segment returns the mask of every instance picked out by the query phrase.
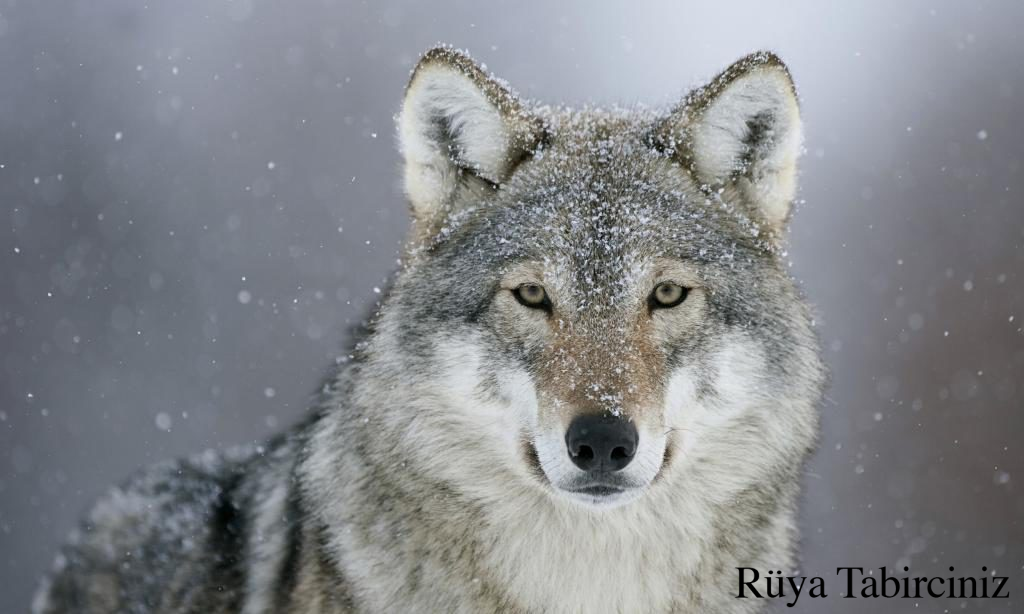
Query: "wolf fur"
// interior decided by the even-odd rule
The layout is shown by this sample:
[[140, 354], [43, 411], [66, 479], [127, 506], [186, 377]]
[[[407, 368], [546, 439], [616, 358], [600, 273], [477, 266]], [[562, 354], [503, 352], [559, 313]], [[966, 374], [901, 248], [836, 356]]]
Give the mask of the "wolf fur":
[[[824, 374], [809, 313], [787, 273], [781, 248], [794, 191], [801, 132], [796, 94], [787, 68], [771, 52], [748, 55], [666, 112], [551, 108], [525, 103], [461, 52], [443, 46], [426, 52], [412, 75], [400, 115], [399, 136], [413, 224], [399, 274], [351, 359], [328, 378], [307, 420], [262, 446], [150, 467], [100, 500], [64, 549], [34, 603], [36, 613], [165, 612], [613, 612], [744, 613], [758, 611], [761, 601], [736, 598], [737, 566], [780, 571], [793, 564], [796, 508], [803, 464], [815, 442]], [[566, 425], [588, 411], [623, 417], [640, 433], [634, 461], [621, 472], [622, 491], [606, 496], [573, 491], [581, 476], [566, 450]], [[666, 279], [688, 290], [684, 302], [670, 309], [651, 306], [650, 290]], [[514, 294], [523, 283], [542, 285], [551, 304], [548, 312], [519, 304]]]

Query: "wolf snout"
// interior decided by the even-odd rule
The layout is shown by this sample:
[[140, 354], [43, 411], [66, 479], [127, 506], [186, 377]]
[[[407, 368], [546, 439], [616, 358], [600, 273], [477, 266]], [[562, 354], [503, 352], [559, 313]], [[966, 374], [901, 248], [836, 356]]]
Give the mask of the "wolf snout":
[[630, 464], [636, 453], [638, 442], [638, 432], [634, 424], [623, 417], [611, 415], [587, 414], [576, 417], [570, 424], [567, 430], [565, 439], [570, 459], [579, 468], [590, 473], [607, 473], [620, 471]]

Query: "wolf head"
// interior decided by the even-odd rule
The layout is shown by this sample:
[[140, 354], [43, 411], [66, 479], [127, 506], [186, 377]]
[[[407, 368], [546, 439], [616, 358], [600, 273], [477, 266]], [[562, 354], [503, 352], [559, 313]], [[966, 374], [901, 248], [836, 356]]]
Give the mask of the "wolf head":
[[758, 479], [794, 473], [813, 442], [822, 371], [808, 315], [785, 271], [780, 247], [794, 192], [802, 125], [790, 72], [774, 54], [760, 53], [741, 59], [668, 112], [553, 109], [528, 105], [463, 53], [438, 47], [424, 55], [411, 77], [399, 118], [399, 137], [413, 222], [402, 269], [376, 323], [376, 333], [365, 349], [364, 374], [376, 384], [362, 387], [362, 406], [380, 408], [365, 418], [402, 457], [405, 472], [417, 472], [472, 498], [545, 500], [592, 509], [620, 507], [658, 489], [680, 496], [726, 499]]

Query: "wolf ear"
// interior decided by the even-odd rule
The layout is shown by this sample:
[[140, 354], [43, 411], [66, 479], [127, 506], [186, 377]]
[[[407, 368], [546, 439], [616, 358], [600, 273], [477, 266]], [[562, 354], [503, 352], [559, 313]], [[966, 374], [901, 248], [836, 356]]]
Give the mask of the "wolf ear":
[[737, 61], [705, 86], [692, 92], [656, 132], [656, 140], [691, 172], [698, 181], [712, 189], [731, 188], [775, 231], [783, 230], [796, 191], [796, 164], [802, 144], [802, 129], [795, 88], [788, 69], [777, 56], [769, 52], [758, 52]]
[[436, 219], [438, 212], [450, 210], [476, 193], [495, 189], [508, 179], [519, 162], [534, 152], [544, 137], [544, 122], [528, 112], [514, 94], [463, 53], [447, 47], [437, 47], [428, 51], [417, 64], [407, 88], [399, 120], [399, 141], [404, 160], [404, 187], [416, 218], [421, 221]]

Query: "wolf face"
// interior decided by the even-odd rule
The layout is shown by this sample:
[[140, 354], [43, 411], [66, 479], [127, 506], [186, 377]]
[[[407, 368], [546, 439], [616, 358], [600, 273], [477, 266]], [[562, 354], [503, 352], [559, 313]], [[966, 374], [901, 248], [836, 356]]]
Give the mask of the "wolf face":
[[415, 218], [403, 268], [378, 322], [379, 333], [368, 350], [377, 373], [388, 379], [403, 417], [383, 419], [435, 478], [478, 497], [505, 499], [530, 491], [593, 509], [620, 507], [662, 482], [699, 489], [690, 496], [725, 498], [771, 464], [790, 456], [801, 457], [813, 442], [821, 370], [808, 317], [780, 260], [780, 244], [794, 191], [801, 132], [797, 102], [788, 71], [776, 57], [765, 52], [742, 59], [668, 113], [531, 108], [461, 53], [442, 47], [429, 52], [414, 71], [400, 115], [399, 138], [405, 161], [405, 187]]

